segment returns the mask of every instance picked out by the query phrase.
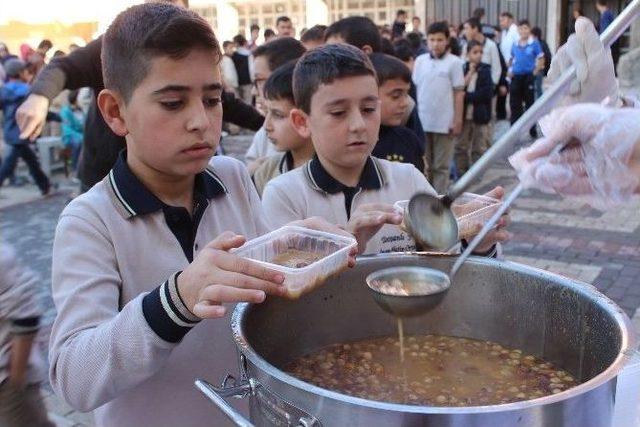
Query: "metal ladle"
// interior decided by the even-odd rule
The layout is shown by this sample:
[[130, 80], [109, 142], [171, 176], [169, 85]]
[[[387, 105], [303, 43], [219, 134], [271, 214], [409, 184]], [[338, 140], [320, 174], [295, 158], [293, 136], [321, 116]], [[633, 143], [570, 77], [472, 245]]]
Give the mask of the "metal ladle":
[[[415, 194], [409, 202], [405, 218], [409, 232], [417, 243], [432, 249], [444, 251], [458, 243], [458, 226], [451, 208], [452, 203], [469, 188], [473, 181], [487, 170], [493, 161], [500, 157], [517, 142], [521, 133], [530, 128], [544, 115], [548, 112], [569, 87], [576, 74], [575, 66], [571, 66], [561, 76], [505, 134], [452, 186], [443, 198], [424, 193]], [[633, 0], [604, 32], [600, 38], [604, 45], [608, 47], [623, 34], [640, 12], [640, 0]], [[524, 189], [519, 184], [511, 195], [504, 201], [501, 208], [484, 227], [467, 248], [458, 261], [461, 264]], [[452, 273], [458, 270], [455, 268]]]

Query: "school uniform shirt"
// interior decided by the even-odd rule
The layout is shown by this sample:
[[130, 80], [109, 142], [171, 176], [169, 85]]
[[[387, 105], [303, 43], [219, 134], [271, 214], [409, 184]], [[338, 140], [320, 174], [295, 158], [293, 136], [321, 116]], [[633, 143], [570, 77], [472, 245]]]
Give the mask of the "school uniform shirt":
[[[367, 160], [357, 187], [348, 187], [333, 178], [324, 168], [316, 156], [303, 166], [270, 181], [265, 188], [262, 201], [265, 214], [274, 229], [289, 222], [319, 216], [331, 223], [345, 227], [352, 215], [362, 204], [377, 203], [393, 204], [398, 201], [410, 199], [416, 192], [425, 192], [436, 195], [435, 191], [421, 172], [412, 165], [388, 161], [370, 156]], [[369, 241], [364, 254], [376, 254], [386, 252], [398, 252], [415, 250], [415, 242], [396, 225], [386, 225]]]
[[265, 187], [268, 182], [278, 176], [294, 169], [294, 164], [293, 157], [290, 151], [276, 154], [268, 158], [257, 168], [253, 174], [252, 179], [260, 196], [262, 195]]
[[528, 75], [533, 74], [536, 64], [536, 59], [544, 53], [538, 41], [534, 39], [530, 39], [524, 46], [518, 41], [512, 48], [512, 56], [513, 60], [512, 67], [512, 73], [515, 75]]
[[417, 57], [415, 62], [412, 79], [416, 86], [417, 94], [418, 114], [424, 131], [431, 133], [448, 134], [453, 124], [455, 114], [454, 105], [454, 90], [463, 90], [465, 85], [463, 71], [463, 60], [449, 53], [447, 53], [440, 58], [436, 58], [429, 54]]
[[[0, 385], [9, 377], [11, 353], [11, 343], [14, 336], [35, 334], [38, 330], [43, 308], [38, 293], [40, 278], [31, 270], [25, 267], [19, 260], [14, 250], [4, 241], [0, 246]], [[32, 384], [40, 382], [44, 379], [38, 365], [37, 355], [33, 352], [27, 370], [27, 383]]]
[[380, 125], [379, 139], [372, 153], [373, 156], [390, 161], [413, 164], [419, 170], [424, 170], [424, 163], [423, 158], [424, 152], [421, 148], [421, 142], [424, 138], [420, 138], [411, 130], [404, 126], [388, 126]]
[[513, 45], [518, 43], [519, 37], [517, 26], [515, 23], [512, 23], [508, 30], [502, 30], [501, 35], [500, 50], [507, 64], [508, 64], [512, 56], [512, 49]]
[[278, 154], [274, 144], [269, 138], [263, 125], [254, 135], [252, 142], [245, 155], [245, 163], [251, 163], [259, 158], [271, 156]]
[[124, 151], [108, 176], [86, 193], [73, 200], [62, 212], [56, 231], [53, 250], [52, 285], [53, 297], [58, 314], [52, 329], [50, 352], [50, 380], [55, 393], [79, 411], [94, 411], [96, 426], [179, 426], [230, 425], [220, 411], [193, 386], [195, 378], [205, 378], [216, 384], [229, 373], [237, 371], [237, 357], [228, 318], [201, 321], [189, 312], [177, 292], [176, 277], [211, 240], [228, 230], [252, 239], [268, 231], [256, 191], [242, 162], [226, 157], [213, 157], [209, 167], [195, 178], [193, 217], [184, 208], [168, 206], [151, 193], [129, 169]]

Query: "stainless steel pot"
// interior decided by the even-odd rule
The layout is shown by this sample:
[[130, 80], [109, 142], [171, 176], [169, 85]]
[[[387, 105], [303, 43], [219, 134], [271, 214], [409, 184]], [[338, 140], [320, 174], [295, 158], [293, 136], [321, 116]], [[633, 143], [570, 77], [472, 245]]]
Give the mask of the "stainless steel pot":
[[[427, 426], [432, 427], [483, 426], [610, 427], [614, 404], [616, 376], [625, 364], [634, 345], [629, 319], [616, 305], [589, 285], [514, 263], [472, 257], [463, 267], [440, 305], [425, 315], [405, 320], [405, 332], [412, 334], [441, 334], [495, 341], [556, 363], [583, 381], [581, 385], [558, 394], [528, 401], [500, 405], [458, 408], [415, 406], [372, 401], [345, 395], [311, 385], [286, 374], [281, 368], [293, 359], [332, 343], [396, 334], [395, 320], [376, 305], [363, 279], [372, 271], [393, 266], [420, 265], [448, 271], [455, 258], [412, 255], [394, 255], [358, 259], [357, 267], [338, 276], [316, 291], [294, 302], [273, 298], [260, 305], [239, 305], [232, 316], [232, 327], [240, 355], [240, 384], [234, 384], [229, 377], [221, 388], [214, 387], [200, 379], [196, 385], [239, 425], [296, 425]], [[250, 397], [250, 422], [227, 405], [222, 396]]]

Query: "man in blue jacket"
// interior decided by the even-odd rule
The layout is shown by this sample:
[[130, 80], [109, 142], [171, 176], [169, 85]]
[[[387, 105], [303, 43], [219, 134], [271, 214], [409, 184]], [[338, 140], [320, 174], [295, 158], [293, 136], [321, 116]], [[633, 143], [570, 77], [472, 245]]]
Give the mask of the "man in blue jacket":
[[5, 144], [5, 155], [0, 168], [0, 186], [13, 172], [19, 158], [23, 159], [27, 165], [30, 173], [43, 195], [48, 195], [52, 188], [49, 180], [42, 170], [36, 155], [29, 145], [29, 139], [19, 139], [20, 131], [16, 121], [16, 111], [28, 96], [30, 91], [29, 83], [33, 77], [25, 62], [19, 59], [10, 59], [3, 65], [9, 81], [0, 88], [0, 106], [4, 114], [4, 121], [3, 128]]

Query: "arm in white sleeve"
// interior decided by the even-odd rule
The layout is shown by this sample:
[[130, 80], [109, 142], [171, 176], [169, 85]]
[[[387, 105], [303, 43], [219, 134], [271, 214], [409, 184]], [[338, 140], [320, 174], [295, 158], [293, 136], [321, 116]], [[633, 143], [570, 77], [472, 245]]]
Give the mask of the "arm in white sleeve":
[[502, 72], [502, 68], [500, 58], [500, 56], [497, 45], [493, 43], [490, 48], [491, 56], [491, 74], [494, 85], [496, 85], [499, 83]]
[[142, 294], [122, 306], [120, 302], [122, 281], [112, 243], [105, 230], [83, 218], [63, 213], [57, 227], [53, 250], [52, 285], [53, 297], [58, 314], [53, 327], [50, 344], [50, 381], [56, 393], [72, 406], [80, 411], [89, 411], [112, 400], [125, 390], [132, 388], [149, 378], [161, 368], [178, 342], [198, 321], [183, 305], [178, 306], [175, 298], [175, 275], [148, 294]]

